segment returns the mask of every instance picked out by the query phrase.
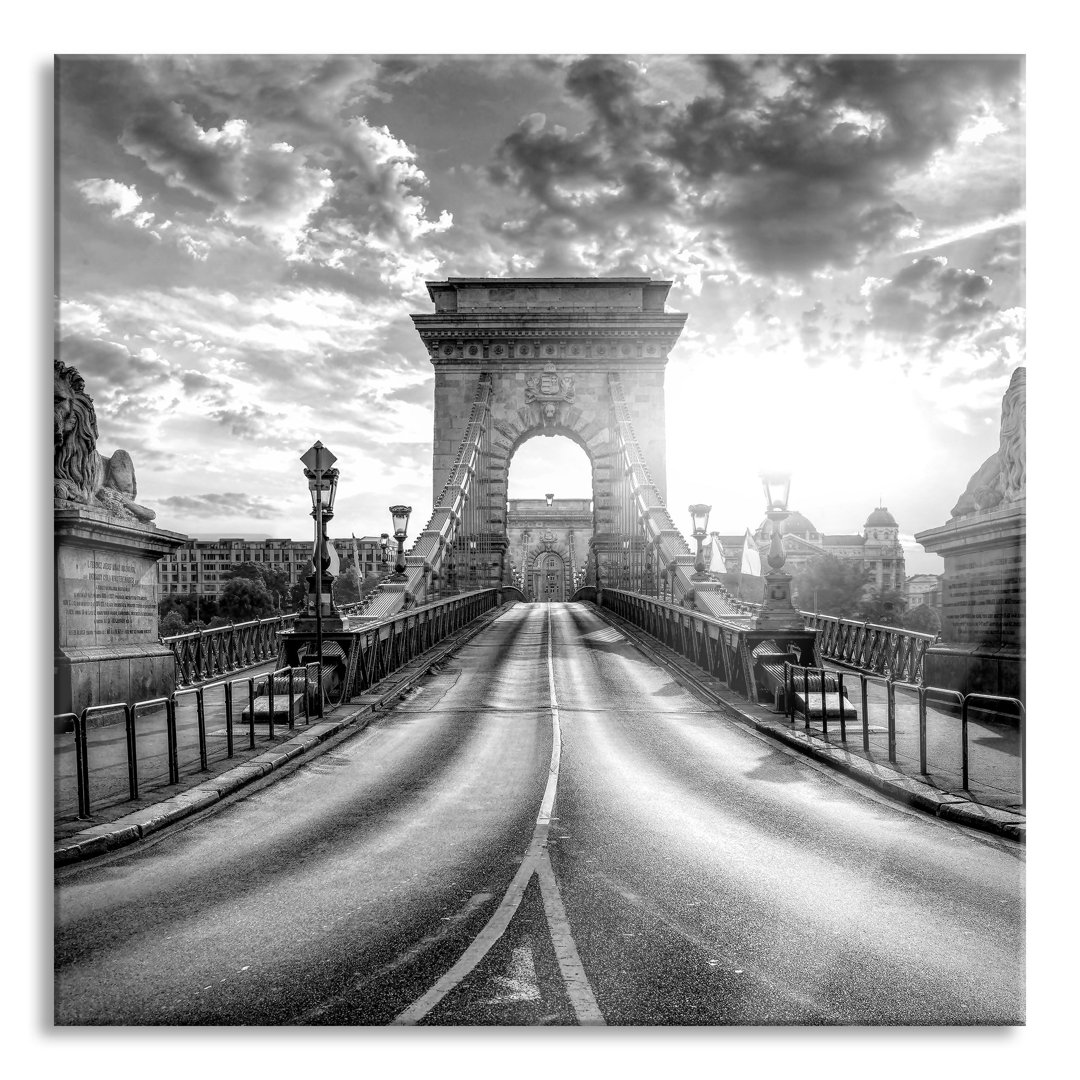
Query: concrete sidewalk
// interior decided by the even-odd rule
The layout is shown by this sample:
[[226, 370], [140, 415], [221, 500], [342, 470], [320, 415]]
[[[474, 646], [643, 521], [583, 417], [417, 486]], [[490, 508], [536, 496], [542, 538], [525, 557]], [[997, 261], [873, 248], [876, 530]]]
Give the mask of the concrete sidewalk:
[[844, 674], [844, 684], [859, 717], [846, 720], [846, 740], [841, 740], [839, 719], [829, 716], [825, 733], [820, 719], [812, 719], [808, 729], [804, 717], [798, 714], [792, 722], [766, 704], [755, 705], [650, 636], [601, 608], [604, 617], [655, 659], [691, 683], [732, 717], [834, 768], [888, 796], [946, 819], [1022, 841], [1027, 833], [1023, 800], [1019, 729], [1014, 723], [969, 719], [969, 783], [966, 792], [962, 786], [961, 716], [927, 705], [927, 774], [920, 773], [918, 694], [897, 687], [895, 694], [895, 762], [889, 762], [887, 696], [883, 684], [868, 681], [869, 751], [864, 750], [860, 680], [856, 673], [828, 664]]
[[271, 744], [261, 732], [256, 751], [237, 754], [233, 759], [212, 763], [208, 771], [182, 775], [180, 784], [157, 788], [135, 803], [125, 802], [95, 810], [91, 820], [61, 819], [54, 820], [54, 867], [71, 864], [126, 846], [205, 809], [314, 750], [340, 734], [360, 732], [377, 716], [379, 710], [399, 700], [425, 675], [506, 610], [506, 605], [489, 611], [371, 688], [368, 692], [327, 712], [323, 719], [305, 725], [300, 720], [291, 732], [285, 724], [276, 725], [280, 733]]

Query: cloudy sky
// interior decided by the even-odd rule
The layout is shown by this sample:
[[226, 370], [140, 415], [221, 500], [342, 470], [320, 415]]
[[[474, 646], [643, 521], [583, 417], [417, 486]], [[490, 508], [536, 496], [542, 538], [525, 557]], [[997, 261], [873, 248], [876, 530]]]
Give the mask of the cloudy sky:
[[[58, 354], [83, 373], [98, 410], [101, 449], [128, 448], [137, 466], [140, 500], [157, 511], [160, 526], [197, 535], [307, 536], [312, 523], [299, 455], [319, 438], [339, 456], [338, 536], [388, 530], [390, 502], [412, 503], [414, 535], [430, 515], [433, 372], [408, 314], [432, 310], [423, 283], [452, 276], [646, 275], [673, 280], [668, 309], [690, 314], [667, 368], [668, 506], [685, 531], [689, 502], [712, 503], [711, 528], [736, 534], [764, 517], [758, 471], [779, 464], [793, 471], [792, 504], [825, 532], [856, 532], [878, 503], [889, 506], [908, 541], [908, 572], [941, 569], [910, 537], [944, 522], [971, 474], [996, 447], [1001, 398], [1024, 353], [1024, 64], [1010, 56], [628, 55], [400, 55], [71, 57], [58, 61], [56, 154]], [[511, 463], [510, 497], [589, 494], [586, 457], [566, 439], [530, 441]]]

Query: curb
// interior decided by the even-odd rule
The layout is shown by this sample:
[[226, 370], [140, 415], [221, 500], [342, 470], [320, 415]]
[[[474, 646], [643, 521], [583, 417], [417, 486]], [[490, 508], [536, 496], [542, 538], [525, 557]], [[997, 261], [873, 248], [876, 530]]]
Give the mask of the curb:
[[602, 618], [625, 635], [637, 648], [646, 650], [641, 638], [648, 638], [648, 655], [690, 683], [732, 720], [745, 725], [839, 771], [885, 796], [943, 819], [999, 835], [1022, 843], [1026, 841], [1026, 816], [977, 803], [941, 790], [888, 766], [867, 760], [834, 743], [800, 729], [790, 727], [778, 720], [754, 715], [744, 709], [747, 704], [718, 679], [697, 670], [687, 670], [688, 661], [638, 628], [603, 608], [596, 607]]
[[54, 847], [54, 867], [61, 867], [90, 859], [136, 842], [211, 806], [246, 786], [269, 775], [350, 727], [362, 731], [391, 700], [399, 698], [418, 681], [506, 610], [505, 604], [480, 616], [443, 643], [436, 646], [349, 703], [336, 707], [345, 712], [341, 717], [313, 724], [287, 740], [213, 778], [183, 792], [112, 822], [87, 828]]

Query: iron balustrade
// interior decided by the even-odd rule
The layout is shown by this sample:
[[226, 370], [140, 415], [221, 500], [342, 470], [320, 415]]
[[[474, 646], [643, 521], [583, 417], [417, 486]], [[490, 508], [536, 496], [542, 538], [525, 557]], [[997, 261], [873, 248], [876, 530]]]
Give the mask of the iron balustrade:
[[176, 662], [177, 685], [184, 687], [215, 678], [274, 659], [277, 647], [277, 633], [292, 626], [298, 616], [294, 613], [265, 619], [259, 619], [161, 638], [161, 643], [172, 649]]
[[[199, 771], [209, 771], [205, 695], [218, 687], [223, 688], [227, 760], [235, 754], [234, 723], [237, 704], [235, 686], [246, 685], [248, 710], [248, 750], [256, 749], [256, 699], [264, 694], [268, 697], [267, 743], [276, 739], [274, 716], [277, 693], [288, 693], [289, 730], [295, 727], [296, 686], [302, 679], [304, 723], [311, 724], [310, 698], [313, 687], [321, 694], [319, 665], [315, 661], [256, 676], [221, 680], [197, 687], [180, 686], [170, 695], [129, 704], [121, 703], [88, 706], [79, 713], [63, 713], [54, 715], [54, 735], [73, 735], [75, 746], [78, 819], [90, 819], [92, 808], [87, 720], [107, 711], [124, 714], [128, 800], [140, 798], [138, 734], [140, 716], [153, 709], [164, 708], [169, 785], [179, 783], [180, 773], [176, 711], [178, 699], [195, 696], [199, 747]], [[342, 695], [342, 701], [362, 693], [472, 621], [499, 605], [501, 589], [482, 589], [410, 610], [356, 632], [356, 655], [351, 664], [350, 692]]]
[[343, 700], [362, 694], [388, 676], [469, 623], [499, 605], [501, 589], [480, 589], [414, 608], [354, 632], [353, 652], [349, 659], [347, 684], [343, 689]]
[[822, 658], [850, 667], [914, 684], [922, 684], [925, 654], [936, 639], [936, 635], [894, 627], [805, 612], [801, 612], [808, 628], [819, 631], [819, 646]]

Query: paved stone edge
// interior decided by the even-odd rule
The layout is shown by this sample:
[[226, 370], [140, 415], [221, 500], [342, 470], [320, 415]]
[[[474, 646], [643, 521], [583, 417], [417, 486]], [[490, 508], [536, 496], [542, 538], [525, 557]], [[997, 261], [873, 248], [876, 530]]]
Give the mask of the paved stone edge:
[[704, 693], [729, 717], [832, 767], [889, 798], [945, 819], [1004, 836], [1022, 843], [1026, 841], [1026, 817], [992, 807], [986, 806], [940, 790], [889, 767], [865, 759], [802, 729], [789, 727], [777, 720], [756, 716], [744, 709], [742, 701], [720, 681], [697, 670], [686, 670], [690, 662], [643, 631], [608, 610], [597, 607], [602, 617], [640, 648], [645, 648], [641, 639], [647, 638], [650, 653], [661, 650], [667, 665], [692, 681], [695, 687]]
[[183, 792], [112, 822], [90, 827], [54, 846], [54, 868], [87, 860], [135, 842], [211, 806], [244, 787], [268, 775], [349, 727], [362, 731], [391, 699], [399, 698], [432, 669], [507, 610], [505, 604], [483, 614], [446, 640], [387, 677], [365, 694], [347, 705], [337, 706], [344, 712], [342, 716], [316, 723], [255, 757], [238, 764], [224, 773]]

